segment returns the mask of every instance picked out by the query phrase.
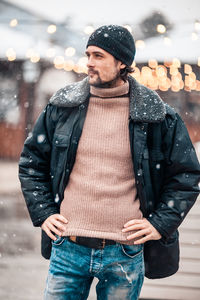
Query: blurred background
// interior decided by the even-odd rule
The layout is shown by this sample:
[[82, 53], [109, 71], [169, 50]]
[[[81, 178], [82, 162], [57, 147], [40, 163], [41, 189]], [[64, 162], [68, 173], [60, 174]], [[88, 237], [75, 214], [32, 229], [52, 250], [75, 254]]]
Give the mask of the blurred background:
[[[136, 56], [133, 65], [135, 71], [132, 75], [141, 83], [158, 92], [162, 99], [174, 107], [181, 115], [187, 127], [193, 143], [200, 158], [200, 0], [150, 0], [142, 0], [138, 1], [130, 0], [121, 1], [117, 0], [86, 1], [68, 0], [0, 0], [0, 169], [0, 299], [38, 300], [42, 298], [49, 263], [40, 257], [40, 229], [32, 227], [20, 189], [17, 173], [17, 164], [24, 142], [40, 112], [47, 103], [52, 94], [60, 88], [84, 78], [87, 74], [85, 48], [89, 35], [98, 27], [102, 25], [116, 24], [124, 26], [132, 33], [136, 43]], [[145, 280], [140, 299], [171, 299], [200, 300], [200, 201], [199, 199], [180, 228], [181, 252], [180, 270], [177, 274], [162, 280]], [[93, 284], [89, 299], [96, 299]]]

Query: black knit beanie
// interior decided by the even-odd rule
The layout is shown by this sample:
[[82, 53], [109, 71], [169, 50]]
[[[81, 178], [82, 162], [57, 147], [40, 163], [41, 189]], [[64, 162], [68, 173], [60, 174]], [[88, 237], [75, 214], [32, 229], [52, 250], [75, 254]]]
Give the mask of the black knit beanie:
[[134, 40], [130, 32], [125, 28], [121, 26], [115, 25], [106, 25], [97, 29], [93, 32], [89, 38], [86, 48], [89, 46], [96, 46], [101, 48], [113, 55], [116, 59], [120, 60], [123, 63], [129, 66], [131, 65], [134, 59], [135, 53], [135, 45]]

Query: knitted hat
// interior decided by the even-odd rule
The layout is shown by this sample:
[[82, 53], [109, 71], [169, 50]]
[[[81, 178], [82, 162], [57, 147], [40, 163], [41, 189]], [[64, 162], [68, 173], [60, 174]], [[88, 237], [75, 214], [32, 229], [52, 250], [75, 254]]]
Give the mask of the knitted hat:
[[93, 32], [89, 38], [86, 48], [89, 46], [96, 46], [101, 48], [113, 55], [116, 59], [120, 60], [123, 63], [129, 66], [131, 65], [134, 59], [135, 53], [135, 45], [134, 40], [130, 32], [125, 28], [121, 26], [115, 25], [108, 25], [110, 26], [105, 25], [97, 29]]

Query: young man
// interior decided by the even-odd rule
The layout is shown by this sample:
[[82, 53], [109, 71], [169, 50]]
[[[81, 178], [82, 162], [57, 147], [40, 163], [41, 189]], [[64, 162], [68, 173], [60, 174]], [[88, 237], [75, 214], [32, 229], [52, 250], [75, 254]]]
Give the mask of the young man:
[[135, 54], [135, 43], [129, 31], [119, 25], [101, 26], [91, 35], [87, 44], [86, 54], [88, 58], [88, 77], [82, 81], [68, 86], [60, 90], [54, 95], [36, 123], [32, 134], [25, 142], [19, 165], [19, 174], [25, 199], [34, 225], [42, 227], [42, 255], [51, 260], [45, 293], [45, 299], [87, 299], [92, 281], [95, 276], [99, 279], [96, 289], [98, 299], [138, 299], [145, 274], [150, 278], [161, 278], [174, 274], [178, 268], [179, 254], [177, 229], [196, 200], [199, 191], [198, 184], [200, 172], [198, 160], [184, 124], [178, 114], [161, 100], [157, 93], [147, 88], [128, 75], [132, 71], [131, 67]]

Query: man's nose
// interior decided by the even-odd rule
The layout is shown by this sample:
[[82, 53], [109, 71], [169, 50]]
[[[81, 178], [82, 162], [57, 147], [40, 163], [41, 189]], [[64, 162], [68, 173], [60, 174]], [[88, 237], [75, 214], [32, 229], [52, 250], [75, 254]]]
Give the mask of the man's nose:
[[90, 67], [94, 67], [95, 66], [94, 61], [92, 58], [93, 57], [88, 57], [87, 65], [88, 69]]

